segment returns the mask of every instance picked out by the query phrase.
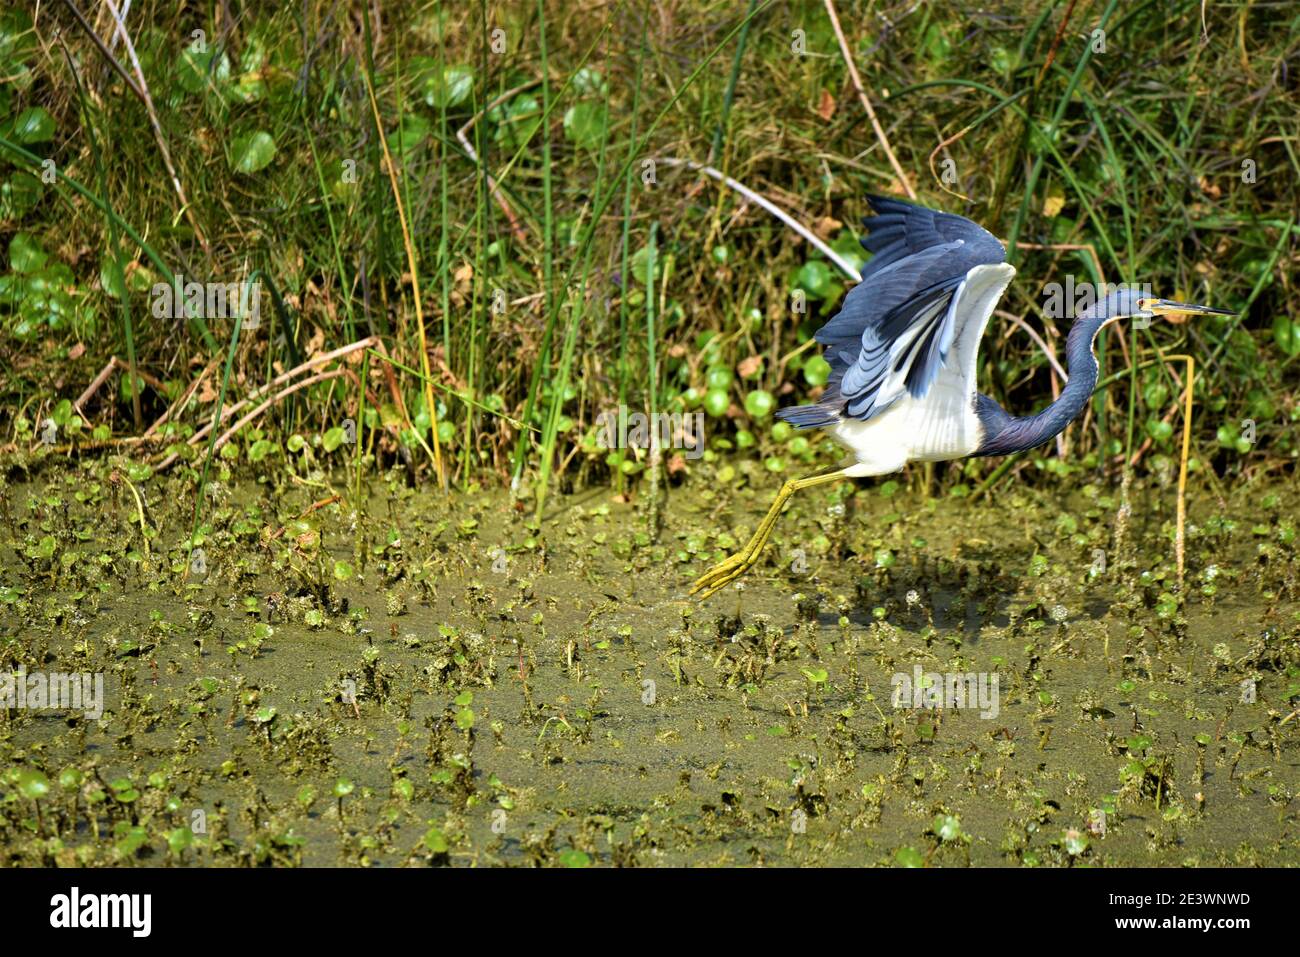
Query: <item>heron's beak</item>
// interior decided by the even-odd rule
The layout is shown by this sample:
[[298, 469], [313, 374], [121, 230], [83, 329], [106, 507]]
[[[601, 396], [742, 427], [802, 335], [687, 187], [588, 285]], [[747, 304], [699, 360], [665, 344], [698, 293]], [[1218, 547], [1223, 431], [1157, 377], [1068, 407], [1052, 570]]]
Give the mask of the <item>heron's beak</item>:
[[1231, 316], [1236, 314], [1232, 311], [1202, 305], [1185, 303], [1166, 299], [1156, 299], [1146, 306], [1147, 311], [1157, 314], [1195, 314]]

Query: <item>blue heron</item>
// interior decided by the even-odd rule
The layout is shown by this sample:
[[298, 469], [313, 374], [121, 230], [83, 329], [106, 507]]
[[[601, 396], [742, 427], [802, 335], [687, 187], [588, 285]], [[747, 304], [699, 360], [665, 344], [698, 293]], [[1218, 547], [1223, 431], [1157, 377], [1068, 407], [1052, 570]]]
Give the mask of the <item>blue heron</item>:
[[861, 243], [873, 255], [840, 311], [814, 334], [831, 368], [826, 388], [815, 404], [779, 410], [776, 415], [799, 429], [826, 429], [850, 454], [852, 462], [808, 477], [787, 481], [746, 547], [704, 573], [690, 591], [705, 598], [738, 578], [756, 563], [785, 504], [796, 491], [843, 479], [883, 475], [901, 470], [908, 463], [1002, 455], [1034, 448], [1057, 436], [1083, 411], [1097, 384], [1099, 368], [1093, 345], [1100, 330], [1117, 319], [1177, 313], [1231, 315], [1230, 311], [1146, 296], [1125, 286], [1102, 297], [1076, 317], [1067, 337], [1068, 379], [1058, 398], [1036, 415], [1021, 418], [1007, 413], [993, 398], [975, 391], [978, 345], [998, 300], [1015, 274], [1001, 243], [983, 228], [963, 217], [880, 196], [868, 196], [874, 215], [864, 221], [870, 234]]

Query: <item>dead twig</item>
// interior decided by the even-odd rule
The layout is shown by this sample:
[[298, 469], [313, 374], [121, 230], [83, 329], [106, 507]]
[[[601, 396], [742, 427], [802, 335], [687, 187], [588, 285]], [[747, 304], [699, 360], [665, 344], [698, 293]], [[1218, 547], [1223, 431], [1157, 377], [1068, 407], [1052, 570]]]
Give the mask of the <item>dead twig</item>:
[[211, 250], [204, 233], [197, 220], [177, 172], [132, 41], [126, 31], [123, 15], [112, 0], [104, 0], [112, 14], [117, 34], [121, 37], [135, 73], [134, 83], [123, 66], [105, 45], [71, 0], [63, 0], [84, 31], [91, 37], [92, 41], [126, 82], [128, 87], [144, 106], [159, 150], [184, 213], [206, 254], [211, 255]]
[[[300, 520], [319, 509], [339, 501], [342, 497], [338, 494], [334, 494], [326, 498], [313, 503], [296, 516], [296, 520]], [[268, 537], [268, 541], [274, 541], [279, 539], [287, 530], [287, 526], [282, 526]]]
[[191, 397], [211, 373], [216, 369], [220, 362], [220, 357], [212, 360], [192, 382], [183, 393], [143, 434], [142, 440], [148, 440], [174, 415], [187, 404]]
[[[83, 405], [92, 397], [115, 370], [129, 371], [129, 364], [115, 356], [111, 356], [109, 361], [73, 404], [73, 408], [84, 421], [89, 419], [82, 410]], [[135, 373], [136, 377], [143, 381], [161, 394], [164, 392], [164, 384], [154, 376], [137, 368]]]
[[856, 268], [834, 251], [831, 247], [782, 209], [760, 194], [716, 169], [690, 160], [667, 157], [656, 158], [654, 162], [672, 167], [681, 166], [704, 174], [722, 183], [770, 213], [811, 244], [834, 263], [847, 276], [857, 282], [861, 278]]
[[[218, 425], [230, 418], [241, 409], [265, 395], [273, 389], [302, 373], [357, 351], [379, 345], [379, 340], [373, 336], [361, 340], [309, 359], [293, 369], [283, 373], [242, 400], [222, 410]], [[188, 441], [188, 445], [195, 446], [212, 431], [213, 423], [208, 423], [195, 432]], [[164, 469], [172, 465], [177, 457], [174, 452], [157, 465], [158, 469]]]
[[[1068, 380], [1068, 376], [1049, 345], [1038, 332], [1028, 325], [1021, 317], [1004, 310], [995, 310], [995, 314], [1009, 321], [1028, 335], [1040, 349], [1052, 368], [1051, 382], [1053, 399], [1059, 398], [1060, 384]], [[1063, 459], [1068, 455], [1063, 432], [1056, 435], [1056, 444], [1058, 456]]]
[[81, 419], [89, 421], [83, 410], [84, 404], [92, 397], [115, 370], [121, 366], [120, 360], [115, 356], [111, 356], [108, 362], [83, 392], [73, 403], [73, 408]]
[[[487, 105], [483, 110], [471, 117], [469, 121], [457, 131], [456, 136], [471, 161], [477, 165], [480, 161], [477, 152], [471, 144], [467, 134], [486, 113], [522, 92], [540, 84], [541, 79], [534, 79], [502, 94]], [[491, 195], [502, 210], [508, 221], [512, 233], [518, 242], [526, 244], [529, 238], [528, 233], [509, 204], [496, 179], [484, 167], [483, 174]]]
[[878, 119], [858, 72], [847, 41], [842, 30], [833, 0], [824, 0], [825, 6], [853, 84], [865, 109], [876, 136], [884, 151], [898, 179], [909, 199], [915, 201], [917, 196], [892, 149], [885, 132]]
[[[245, 426], [257, 418], [268, 409], [294, 393], [309, 386], [343, 376], [345, 370], [341, 369], [325, 371], [293, 384], [268, 398], [240, 419], [216, 440], [212, 449], [213, 453], [218, 451]], [[160, 471], [177, 458], [174, 454], [158, 467]]]

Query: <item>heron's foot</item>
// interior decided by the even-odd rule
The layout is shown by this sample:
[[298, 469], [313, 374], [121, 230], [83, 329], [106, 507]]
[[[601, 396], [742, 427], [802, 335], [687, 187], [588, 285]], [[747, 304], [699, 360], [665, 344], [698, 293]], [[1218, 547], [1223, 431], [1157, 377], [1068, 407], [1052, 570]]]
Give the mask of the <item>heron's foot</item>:
[[702, 601], [741, 577], [756, 563], [758, 551], [747, 548], [730, 556], [712, 567], [694, 582], [690, 590], [690, 595], [697, 595]]

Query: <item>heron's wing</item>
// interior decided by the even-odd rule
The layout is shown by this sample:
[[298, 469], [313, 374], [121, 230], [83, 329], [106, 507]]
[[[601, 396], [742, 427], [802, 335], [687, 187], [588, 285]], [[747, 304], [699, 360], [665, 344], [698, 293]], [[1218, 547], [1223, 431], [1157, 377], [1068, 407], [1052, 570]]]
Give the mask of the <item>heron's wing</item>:
[[[862, 281], [849, 292], [840, 311], [816, 333], [815, 339], [826, 346], [825, 356], [832, 368], [827, 393], [818, 405], [833, 403], [840, 414], [866, 421], [908, 393], [916, 399], [925, 395], [949, 357], [950, 350], [971, 312], [961, 308], [966, 277], [974, 267], [1005, 262], [1005, 250], [995, 237], [968, 219], [888, 198], [870, 196], [876, 215], [864, 221], [871, 234], [861, 242], [874, 256], [862, 272]], [[981, 329], [989, 314], [977, 318]]]

